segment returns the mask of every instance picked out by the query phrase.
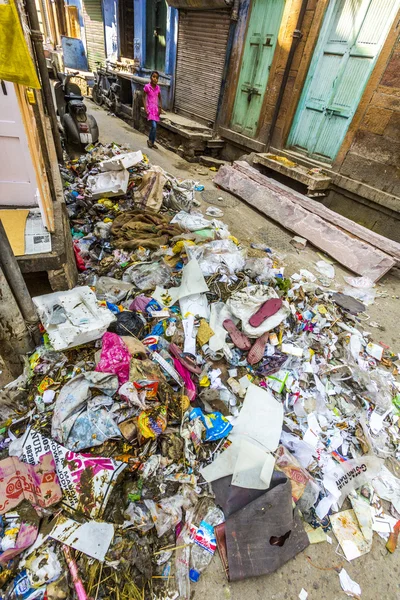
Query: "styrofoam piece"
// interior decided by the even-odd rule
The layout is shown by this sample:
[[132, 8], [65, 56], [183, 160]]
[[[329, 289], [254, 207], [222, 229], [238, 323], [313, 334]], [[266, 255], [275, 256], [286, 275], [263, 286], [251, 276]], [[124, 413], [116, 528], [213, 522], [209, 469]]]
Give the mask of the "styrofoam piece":
[[[50, 341], [55, 350], [62, 350], [88, 343], [101, 337], [107, 330], [111, 322], [115, 321], [115, 316], [107, 307], [99, 306], [94, 292], [87, 286], [81, 286], [68, 291], [58, 292], [34, 297], [33, 301], [38, 311], [41, 320], [49, 336]], [[50, 319], [54, 305], [63, 306], [67, 317], [66, 322], [55, 325], [50, 324]]]
[[143, 155], [141, 151], [140, 151], [126, 153], [117, 155], [109, 159], [104, 160], [99, 163], [100, 170], [104, 172], [109, 171], [118, 171], [123, 169], [127, 169], [137, 164], [143, 160]]
[[109, 171], [89, 176], [87, 180], [87, 187], [90, 191], [93, 199], [107, 198], [126, 194], [129, 178], [129, 172], [124, 169], [123, 170], [113, 171]]

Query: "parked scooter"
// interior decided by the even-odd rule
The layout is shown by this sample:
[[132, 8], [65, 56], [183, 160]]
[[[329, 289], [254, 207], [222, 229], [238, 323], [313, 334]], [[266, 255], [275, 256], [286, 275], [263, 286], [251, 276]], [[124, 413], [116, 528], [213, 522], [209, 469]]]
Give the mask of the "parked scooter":
[[83, 148], [88, 144], [97, 142], [99, 137], [99, 132], [97, 123], [94, 117], [87, 113], [87, 108], [84, 103], [80, 88], [77, 84], [70, 82], [70, 79], [80, 72], [67, 73], [69, 74], [58, 73], [58, 77], [59, 81], [55, 84], [54, 90], [55, 94], [57, 111], [60, 118], [61, 124], [67, 144]]

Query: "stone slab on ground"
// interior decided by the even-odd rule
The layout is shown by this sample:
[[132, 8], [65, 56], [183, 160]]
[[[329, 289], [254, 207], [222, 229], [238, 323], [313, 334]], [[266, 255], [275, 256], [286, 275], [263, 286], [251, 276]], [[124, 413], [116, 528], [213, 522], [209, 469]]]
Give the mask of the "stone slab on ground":
[[265, 182], [261, 183], [251, 178], [252, 171], [258, 172], [246, 163], [239, 162], [234, 165], [244, 166], [248, 173], [241, 172], [236, 168], [228, 166], [221, 167], [214, 180], [216, 184], [238, 196], [289, 230], [305, 238], [318, 248], [326, 252], [336, 260], [357, 274], [368, 277], [376, 282], [395, 265], [394, 259], [388, 255], [358, 239], [352, 237], [345, 232], [308, 210], [292, 199], [292, 190], [266, 177]]

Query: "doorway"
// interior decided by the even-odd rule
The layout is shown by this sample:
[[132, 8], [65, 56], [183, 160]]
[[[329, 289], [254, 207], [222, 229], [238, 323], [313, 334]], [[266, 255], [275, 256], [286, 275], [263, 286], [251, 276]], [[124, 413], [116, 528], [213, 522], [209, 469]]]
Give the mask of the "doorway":
[[134, 13], [133, 0], [118, 0], [119, 28], [120, 57], [130, 59], [134, 59]]
[[275, 50], [284, 7], [285, 0], [253, 0], [243, 56], [231, 122], [232, 129], [250, 137], [256, 137], [260, 115], [269, 76], [269, 73]]
[[313, 57], [288, 140], [287, 146], [319, 160], [331, 163], [337, 155], [365, 88], [399, 6], [399, 0], [335, 0], [330, 3]]

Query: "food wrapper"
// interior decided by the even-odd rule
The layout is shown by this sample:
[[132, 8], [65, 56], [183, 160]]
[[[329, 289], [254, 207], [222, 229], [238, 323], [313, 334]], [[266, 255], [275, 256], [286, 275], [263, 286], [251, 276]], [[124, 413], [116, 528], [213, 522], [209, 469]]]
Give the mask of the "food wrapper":
[[161, 434], [167, 427], [167, 411], [165, 406], [161, 406], [159, 407], [144, 411], [138, 416], [138, 428], [141, 434], [145, 438], [155, 438]]

